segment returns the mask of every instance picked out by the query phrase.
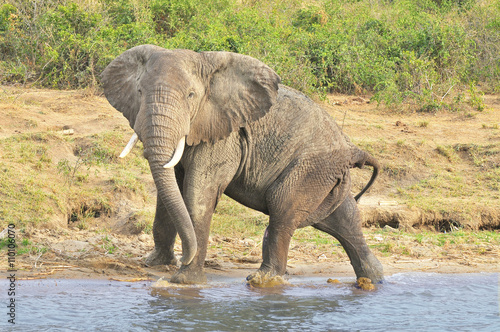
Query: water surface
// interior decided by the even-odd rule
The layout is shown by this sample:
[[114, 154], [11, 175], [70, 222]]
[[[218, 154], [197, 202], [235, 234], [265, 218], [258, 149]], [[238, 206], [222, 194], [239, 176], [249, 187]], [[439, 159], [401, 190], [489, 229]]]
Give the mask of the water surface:
[[[208, 287], [166, 288], [153, 288], [151, 282], [130, 283], [102, 280], [41, 280], [19, 281], [16, 294], [16, 326], [12, 330], [27, 331], [244, 331], [468, 331], [500, 331], [499, 302], [499, 277], [497, 273], [458, 274], [405, 273], [390, 276], [373, 292], [364, 292], [353, 287], [354, 278], [339, 278], [343, 283], [339, 285], [327, 284], [325, 278], [309, 278], [291, 277], [289, 286], [266, 289], [249, 288], [241, 279], [227, 279], [212, 281]], [[7, 282], [1, 280], [0, 304], [5, 302], [0, 327], [13, 328], [7, 321]]]

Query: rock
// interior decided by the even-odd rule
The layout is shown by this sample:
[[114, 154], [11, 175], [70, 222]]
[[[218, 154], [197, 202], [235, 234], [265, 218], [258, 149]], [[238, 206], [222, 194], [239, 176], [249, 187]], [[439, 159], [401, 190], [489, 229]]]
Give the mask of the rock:
[[383, 229], [386, 231], [392, 232], [396, 233], [400, 231], [399, 230], [388, 225], [385, 225]]
[[149, 242], [151, 240], [151, 236], [147, 234], [143, 233], [138, 236], [138, 240], [141, 242]]
[[6, 237], [7, 237], [8, 229], [9, 228], [5, 228], [1, 233], [0, 231], [0, 239], [2, 239]]
[[163, 277], [159, 279], [150, 286], [153, 288], [159, 288], [170, 287], [171, 285], [168, 281], [163, 279]]
[[398, 204], [398, 202], [396, 201], [380, 201], [377, 203], [381, 206], [397, 206]]
[[92, 245], [88, 242], [73, 240], [65, 240], [52, 245], [52, 249], [53, 249], [57, 252], [63, 253], [72, 256], [77, 257], [82, 255], [92, 249]]
[[254, 247], [256, 246], [256, 242], [254, 240], [250, 239], [242, 239], [244, 240], [240, 240], [240, 243], [245, 246], [248, 247]]

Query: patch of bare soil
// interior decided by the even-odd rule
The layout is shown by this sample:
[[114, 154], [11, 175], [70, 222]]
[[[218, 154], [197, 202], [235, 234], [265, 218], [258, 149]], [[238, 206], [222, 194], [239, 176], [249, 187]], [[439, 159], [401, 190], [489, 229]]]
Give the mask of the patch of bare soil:
[[[427, 210], [406, 204], [405, 198], [399, 195], [401, 188], [420, 181], [430, 174], [429, 165], [448, 167], [457, 173], [482, 171], [467, 161], [466, 151], [463, 157], [465, 161], [447, 164], [446, 157], [436, 151], [439, 146], [462, 146], [496, 144], [500, 143], [500, 97], [486, 96], [487, 111], [469, 116], [454, 113], [428, 114], [389, 113], [379, 109], [366, 98], [334, 95], [330, 96], [328, 110], [354, 142], [374, 154], [385, 167], [374, 187], [362, 199], [360, 203], [369, 245], [375, 248], [382, 244], [402, 246], [404, 252], [397, 253], [374, 249], [387, 274], [411, 271], [427, 271], [448, 273], [490, 271], [499, 272], [499, 250], [497, 246], [485, 246], [479, 250], [465, 245], [455, 246], [451, 244], [440, 246], [416, 242], [399, 236], [381, 236], [374, 233], [374, 227], [388, 226], [409, 232], [417, 232], [422, 229], [451, 230], [458, 226], [475, 230], [500, 228], [498, 196], [487, 209], [483, 206], [476, 220], [464, 220], [439, 210]], [[119, 280], [137, 280], [167, 278], [178, 268], [174, 266], [146, 266], [143, 259], [153, 248], [152, 236], [135, 227], [132, 221], [135, 211], [154, 210], [154, 200], [145, 203], [144, 198], [129, 192], [122, 192], [113, 195], [111, 213], [97, 217], [86, 229], [76, 227], [64, 218], [54, 217], [54, 223], [27, 227], [18, 234], [17, 242], [25, 240], [35, 249], [16, 256], [16, 266], [19, 278], [113, 278]], [[104, 98], [87, 91], [62, 91], [29, 89], [0, 86], [0, 140], [26, 133], [48, 132], [71, 135], [76, 139], [118, 128], [128, 133], [128, 123]], [[253, 238], [229, 238], [219, 235], [212, 235], [205, 265], [210, 277], [225, 276], [244, 277], [257, 269], [261, 261], [261, 240]], [[288, 271], [290, 275], [315, 275], [329, 277], [355, 276], [347, 256], [344, 252], [322, 252], [313, 244], [293, 240], [289, 252]], [[72, 146], [55, 140], [50, 152], [54, 164], [64, 158], [75, 158]], [[362, 188], [372, 174], [369, 170], [353, 171], [353, 182], [356, 190]], [[499, 167], [498, 154], [489, 156], [485, 167]], [[150, 177], [143, 176], [150, 194], [154, 197], [154, 187]], [[7, 260], [0, 260], [0, 270], [7, 271]], [[176, 251], [180, 253], [180, 244], [176, 243]], [[464, 204], [457, 203], [450, 199], [449, 204]], [[100, 177], [110, 176], [104, 172]]]

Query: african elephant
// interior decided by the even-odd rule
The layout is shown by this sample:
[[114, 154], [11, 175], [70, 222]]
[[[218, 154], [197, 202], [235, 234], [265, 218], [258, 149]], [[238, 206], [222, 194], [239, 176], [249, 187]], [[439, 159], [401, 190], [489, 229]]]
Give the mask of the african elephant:
[[139, 138], [143, 143], [145, 157], [148, 161], [157, 190], [157, 205], [153, 228], [155, 247], [145, 262], [152, 265], [177, 263], [172, 246], [178, 233], [182, 243], [181, 267], [170, 280], [177, 283], [204, 283], [206, 279], [203, 269], [212, 215], [223, 193], [246, 206], [269, 215], [269, 223], [263, 242], [263, 261], [258, 271], [250, 275], [248, 280], [260, 274], [281, 275], [285, 274], [289, 244], [295, 229], [311, 225], [338, 238], [348, 255], [357, 277], [367, 277], [378, 283], [383, 277], [382, 266], [369, 249], [362, 234], [360, 217], [355, 199], [351, 195], [350, 167], [360, 167], [365, 163], [374, 167], [375, 171], [367, 187], [372, 184], [378, 170], [377, 160], [350, 142], [327, 112], [301, 93], [280, 84], [280, 77], [265, 64], [249, 56], [227, 52], [197, 52], [186, 50], [168, 50], [152, 45], [143, 45], [127, 50], [110, 63], [101, 75], [105, 95], [112, 106], [122, 113], [128, 120], [135, 133], [122, 155], [127, 154]]

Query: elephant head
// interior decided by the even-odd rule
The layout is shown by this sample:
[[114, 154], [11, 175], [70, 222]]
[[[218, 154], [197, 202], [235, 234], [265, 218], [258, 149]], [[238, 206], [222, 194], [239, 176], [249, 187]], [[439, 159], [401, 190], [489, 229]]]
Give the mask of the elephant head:
[[181, 262], [187, 266], [197, 253], [196, 237], [191, 219], [176, 182], [173, 166], [181, 159], [185, 144], [192, 146], [203, 142], [212, 143], [225, 138], [232, 132], [265, 115], [276, 101], [280, 78], [273, 70], [254, 58], [229, 52], [203, 52], [199, 53], [187, 50], [168, 50], [152, 45], [141, 45], [125, 51], [107, 66], [101, 76], [105, 95], [112, 106], [122, 113], [128, 120], [135, 133], [121, 156], [127, 153], [138, 138], [144, 143], [144, 156], [148, 160], [159, 196], [174, 221], [177, 232], [181, 238], [183, 251]]

